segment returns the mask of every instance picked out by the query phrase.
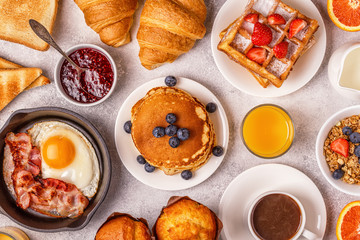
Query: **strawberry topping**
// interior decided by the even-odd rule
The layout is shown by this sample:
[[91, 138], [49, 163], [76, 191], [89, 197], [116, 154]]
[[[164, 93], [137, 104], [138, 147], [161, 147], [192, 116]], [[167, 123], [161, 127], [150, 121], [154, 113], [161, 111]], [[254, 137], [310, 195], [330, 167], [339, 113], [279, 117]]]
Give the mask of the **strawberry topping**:
[[246, 55], [249, 59], [254, 61], [260, 64], [261, 64], [265, 61], [266, 57], [266, 50], [264, 48], [254, 47], [250, 49]]
[[307, 22], [305, 20], [301, 19], [297, 18], [299, 19], [295, 19], [290, 23], [289, 32], [289, 38], [291, 38], [299, 32], [304, 28], [307, 26]]
[[244, 20], [251, 23], [256, 24], [254, 23], [258, 22], [258, 14], [252, 13], [248, 14], [247, 16], [245, 16]]
[[282, 42], [274, 46], [273, 50], [275, 55], [278, 59], [284, 58], [287, 54], [288, 50], [288, 47], [289, 43], [285, 41]]
[[252, 33], [251, 39], [253, 44], [258, 46], [262, 46], [267, 45], [272, 42], [272, 33], [271, 29], [267, 26], [258, 22], [256, 22], [254, 26], [253, 35]]
[[269, 24], [274, 25], [281, 25], [286, 23], [285, 19], [284, 18], [284, 17], [279, 14], [273, 14], [269, 16], [268, 15], [268, 19], [267, 17]]
[[332, 150], [337, 153], [345, 157], [348, 157], [349, 155], [349, 142], [346, 140], [342, 138], [340, 138], [332, 142], [330, 146], [331, 150]]

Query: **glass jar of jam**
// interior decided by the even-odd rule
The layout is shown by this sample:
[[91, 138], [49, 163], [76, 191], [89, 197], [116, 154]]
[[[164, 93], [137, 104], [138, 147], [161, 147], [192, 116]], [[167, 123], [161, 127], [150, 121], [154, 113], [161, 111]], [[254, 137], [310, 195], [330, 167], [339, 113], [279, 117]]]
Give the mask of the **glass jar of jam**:
[[63, 94], [64, 95], [73, 102], [85, 105], [93, 105], [109, 96], [116, 82], [116, 68], [114, 63], [109, 54], [106, 53], [103, 49], [91, 44], [79, 46], [74, 47], [67, 52], [69, 57], [80, 67], [87, 70], [83, 71], [79, 71], [65, 59], [60, 63], [58, 65], [56, 73], [59, 80], [58, 80], [57, 84]]

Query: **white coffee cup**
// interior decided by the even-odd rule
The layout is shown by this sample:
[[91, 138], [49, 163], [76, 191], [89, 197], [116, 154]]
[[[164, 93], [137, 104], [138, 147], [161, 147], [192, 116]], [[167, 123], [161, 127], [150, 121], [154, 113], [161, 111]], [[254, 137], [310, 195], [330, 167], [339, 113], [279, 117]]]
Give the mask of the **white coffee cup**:
[[248, 223], [249, 229], [254, 238], [258, 240], [263, 240], [263, 238], [256, 233], [255, 232], [253, 225], [253, 213], [258, 203], [265, 197], [272, 194], [279, 194], [287, 196], [293, 200], [297, 205], [299, 207], [300, 213], [300, 223], [297, 232], [288, 240], [293, 240], [297, 239], [301, 236], [302, 236], [310, 240], [320, 239], [319, 238], [316, 234], [315, 234], [310, 231], [305, 229], [306, 217], [305, 211], [303, 206], [299, 200], [294, 196], [288, 193], [280, 191], [270, 191], [262, 194], [257, 197], [252, 203], [249, 209], [248, 216]]

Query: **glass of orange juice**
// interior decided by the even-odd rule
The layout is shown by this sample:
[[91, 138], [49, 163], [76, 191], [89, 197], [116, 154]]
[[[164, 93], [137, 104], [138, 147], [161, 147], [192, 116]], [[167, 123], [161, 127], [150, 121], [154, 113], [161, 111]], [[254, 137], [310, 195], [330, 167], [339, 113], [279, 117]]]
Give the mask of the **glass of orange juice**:
[[1, 227], [0, 230], [0, 240], [29, 240], [29, 237], [21, 230], [15, 227], [9, 226], [7, 227]]
[[291, 117], [284, 109], [279, 106], [271, 104], [264, 104], [255, 107], [249, 111], [243, 120], [241, 128], [241, 135], [245, 145], [250, 152], [259, 157], [266, 158], [275, 158], [282, 155], [288, 151], [292, 144], [294, 136], [294, 126]]

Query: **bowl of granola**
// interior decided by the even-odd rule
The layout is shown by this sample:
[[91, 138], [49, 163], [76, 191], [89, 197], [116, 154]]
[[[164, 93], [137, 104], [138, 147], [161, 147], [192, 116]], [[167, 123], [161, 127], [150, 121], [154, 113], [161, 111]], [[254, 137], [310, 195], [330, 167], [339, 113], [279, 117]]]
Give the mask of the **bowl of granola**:
[[332, 186], [345, 193], [353, 195], [360, 196], [360, 124], [360, 105], [356, 105], [344, 109], [333, 114], [322, 126], [317, 136], [316, 143], [316, 156], [319, 167], [324, 176]]

